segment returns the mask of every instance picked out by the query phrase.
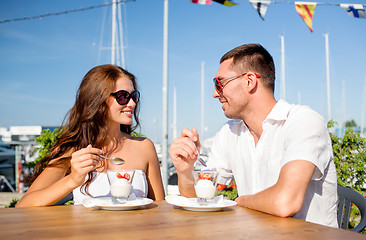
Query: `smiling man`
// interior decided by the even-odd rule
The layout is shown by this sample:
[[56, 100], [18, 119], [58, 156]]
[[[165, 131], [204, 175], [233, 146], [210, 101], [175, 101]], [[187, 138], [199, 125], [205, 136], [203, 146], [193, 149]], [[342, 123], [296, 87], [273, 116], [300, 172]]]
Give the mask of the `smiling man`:
[[[282, 100], [276, 101], [274, 96], [275, 74], [274, 62], [271, 55], [260, 44], [246, 44], [233, 49], [224, 55], [220, 60], [221, 64], [214, 80], [215, 89], [212, 97], [219, 100], [226, 117], [232, 119], [224, 125], [215, 138], [208, 163], [208, 168], [214, 168], [221, 172], [233, 174], [237, 184], [239, 196], [236, 200], [239, 206], [245, 207], [283, 217], [291, 216], [300, 219], [333, 227], [337, 227], [337, 180], [330, 137], [324, 120], [320, 115], [306, 106], [292, 105]], [[177, 171], [179, 189], [182, 196], [195, 197], [191, 173], [198, 154], [196, 147], [200, 148], [199, 136], [196, 129], [184, 129], [180, 137], [174, 140], [169, 152]]]

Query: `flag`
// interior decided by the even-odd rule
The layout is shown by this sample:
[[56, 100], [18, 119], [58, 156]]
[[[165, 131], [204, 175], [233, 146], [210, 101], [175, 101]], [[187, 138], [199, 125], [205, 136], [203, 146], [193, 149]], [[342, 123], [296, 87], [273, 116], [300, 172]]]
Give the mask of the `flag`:
[[266, 13], [268, 7], [271, 2], [270, 1], [262, 0], [264, 1], [258, 0], [249, 0], [252, 5], [255, 8], [258, 13], [261, 19], [264, 20], [264, 17]]
[[340, 4], [341, 7], [346, 10], [349, 15], [353, 17], [360, 18], [366, 18], [365, 16], [365, 12], [364, 8], [362, 4]]
[[237, 4], [229, 0], [212, 0], [218, 3], [222, 4], [229, 7], [236, 5], [237, 5]]
[[196, 4], [207, 5], [212, 4], [212, 0], [190, 0], [191, 2]]
[[316, 5], [316, 3], [312, 2], [295, 2], [295, 5], [297, 13], [300, 15], [309, 28], [311, 32], [313, 32], [312, 23], [314, 13]]

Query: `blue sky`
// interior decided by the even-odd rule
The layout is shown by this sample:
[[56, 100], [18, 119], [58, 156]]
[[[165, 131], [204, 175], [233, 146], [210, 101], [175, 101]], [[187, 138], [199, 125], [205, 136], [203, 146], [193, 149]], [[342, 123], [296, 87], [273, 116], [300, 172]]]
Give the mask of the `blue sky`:
[[[311, 32], [297, 13], [293, 4], [284, 3], [270, 4], [263, 22], [249, 3], [243, 0], [236, 0], [237, 6], [227, 7], [216, 3], [206, 6], [193, 4], [186, 0], [169, 0], [169, 121], [172, 122], [173, 104], [173, 86], [177, 87], [177, 121], [178, 133], [183, 128], [200, 127], [201, 62], [205, 60], [205, 124], [207, 128], [204, 135], [208, 137], [213, 136], [227, 120], [218, 101], [212, 98], [213, 89], [212, 80], [219, 66], [219, 60], [222, 55], [233, 48], [245, 43], [260, 43], [272, 54], [277, 69], [275, 95], [279, 100], [281, 88], [281, 48], [280, 35], [285, 35], [286, 69], [286, 101], [298, 104], [300, 94], [301, 104], [310, 106], [327, 119], [327, 107], [324, 33], [329, 33], [332, 119], [342, 123], [345, 114], [347, 120], [353, 119], [361, 126], [362, 106], [366, 68], [366, 19], [351, 18], [340, 6], [317, 6], [313, 20], [313, 32]], [[76, 90], [83, 76], [94, 66], [110, 62], [109, 51], [99, 49], [110, 45], [110, 6], [92, 10], [32, 20], [5, 23], [0, 25], [0, 127], [32, 125], [58, 126], [74, 103]], [[126, 53], [126, 68], [137, 76], [139, 87], [142, 94], [142, 106], [141, 110], [142, 132], [153, 140], [161, 140], [162, 97], [163, 0], [137, 0], [126, 3], [125, 29]], [[51, 13], [102, 4], [104, 0], [71, 0], [57, 1], [35, 0], [1, 0], [0, 5], [0, 20]], [[345, 102], [342, 96], [342, 81], [345, 81]], [[364, 0], [343, 2], [365, 4]], [[105, 35], [101, 37], [102, 27]], [[341, 3], [337, 1], [326, 2]]]

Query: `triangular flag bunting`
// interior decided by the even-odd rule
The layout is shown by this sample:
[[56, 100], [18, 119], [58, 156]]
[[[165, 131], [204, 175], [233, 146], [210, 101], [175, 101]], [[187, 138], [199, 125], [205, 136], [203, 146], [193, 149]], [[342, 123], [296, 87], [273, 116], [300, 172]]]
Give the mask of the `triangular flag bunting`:
[[365, 12], [364, 8], [362, 4], [340, 4], [341, 7], [346, 10], [349, 15], [353, 17], [360, 18], [366, 18], [365, 16]]
[[266, 13], [268, 7], [271, 2], [269, 1], [253, 0], [249, 0], [252, 5], [256, 10], [258, 13], [261, 19], [264, 20], [264, 17]]
[[229, 0], [212, 0], [218, 3], [222, 4], [229, 7], [236, 5], [237, 5], [237, 4]]
[[191, 1], [191, 2], [196, 4], [207, 5], [212, 4], [212, 0], [188, 0]]
[[316, 3], [312, 2], [295, 2], [296, 11], [297, 11], [309, 28], [311, 32], [313, 32], [312, 23], [314, 13], [316, 5]]

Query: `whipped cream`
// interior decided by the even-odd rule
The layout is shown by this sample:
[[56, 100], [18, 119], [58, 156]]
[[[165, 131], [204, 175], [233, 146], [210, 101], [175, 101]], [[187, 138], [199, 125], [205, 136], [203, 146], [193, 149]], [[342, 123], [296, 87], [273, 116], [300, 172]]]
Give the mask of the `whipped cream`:
[[216, 188], [211, 180], [203, 179], [202, 179], [198, 181], [195, 186], [195, 191], [198, 198], [209, 199], [213, 198], [215, 196]]
[[111, 195], [115, 197], [128, 197], [130, 193], [131, 187], [131, 183], [126, 179], [120, 179], [120, 180], [113, 182], [110, 186], [111, 191]]

